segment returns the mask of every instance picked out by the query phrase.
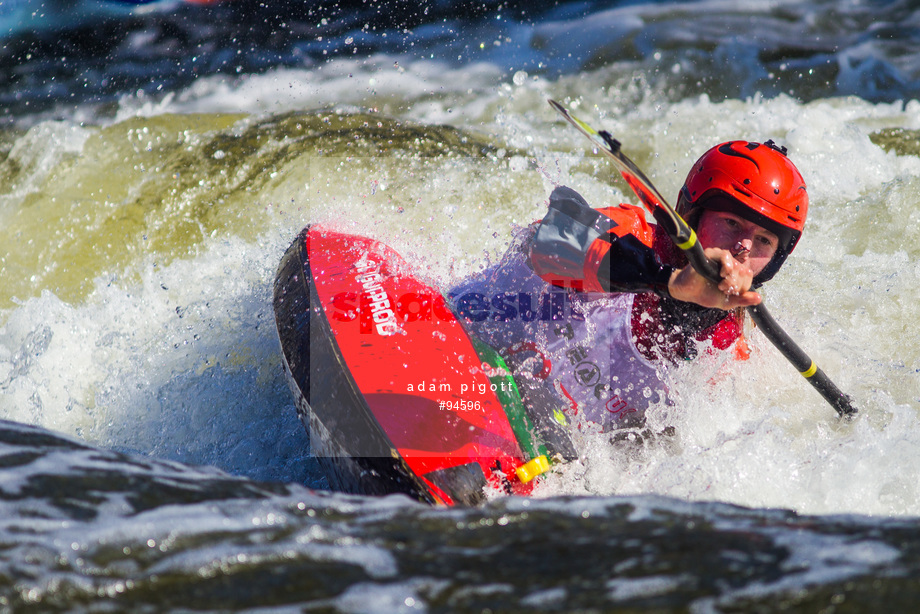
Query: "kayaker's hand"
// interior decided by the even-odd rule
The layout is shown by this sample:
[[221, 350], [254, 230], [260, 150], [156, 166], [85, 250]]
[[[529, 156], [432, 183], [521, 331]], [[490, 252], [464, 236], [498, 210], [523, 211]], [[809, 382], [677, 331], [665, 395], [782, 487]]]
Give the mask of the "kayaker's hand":
[[735, 259], [729, 251], [716, 248], [709, 248], [704, 251], [709, 258], [721, 263], [722, 281], [717, 285], [704, 278], [690, 265], [673, 272], [668, 285], [669, 294], [675, 299], [698, 304], [705, 307], [713, 307], [727, 310], [759, 304], [762, 300], [759, 294], [750, 290], [753, 278], [753, 273], [748, 265]]

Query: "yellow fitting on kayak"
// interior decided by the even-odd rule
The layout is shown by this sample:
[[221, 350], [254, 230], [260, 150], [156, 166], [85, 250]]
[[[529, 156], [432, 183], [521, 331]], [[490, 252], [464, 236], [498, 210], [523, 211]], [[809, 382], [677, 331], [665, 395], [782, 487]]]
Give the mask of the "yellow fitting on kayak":
[[686, 242], [681, 243], [677, 244], [678, 248], [684, 251], [686, 251], [693, 248], [697, 241], [697, 237], [694, 231], [690, 228], [690, 236]]
[[805, 371], [800, 372], [805, 378], [809, 378], [813, 376], [817, 372], [817, 368], [816, 364], [812, 361], [810, 368]]
[[558, 409], [554, 409], [553, 414], [555, 421], [559, 424], [564, 426], [568, 423], [565, 415], [562, 410]]
[[522, 483], [528, 483], [536, 477], [546, 472], [550, 469], [550, 463], [545, 455], [539, 455], [516, 469], [516, 475]]

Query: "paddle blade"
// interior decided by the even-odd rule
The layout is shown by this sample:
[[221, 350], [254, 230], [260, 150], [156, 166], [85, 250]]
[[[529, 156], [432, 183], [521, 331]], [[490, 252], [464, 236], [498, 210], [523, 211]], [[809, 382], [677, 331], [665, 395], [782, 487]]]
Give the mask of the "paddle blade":
[[692, 246], [695, 241], [695, 233], [677, 213], [638, 166], [622, 152], [621, 143], [605, 130], [597, 131], [585, 122], [572, 115], [567, 109], [555, 100], [549, 99], [549, 104], [569, 123], [575, 127], [595, 145], [599, 151], [612, 160], [623, 179], [641, 202], [679, 247], [683, 245]]

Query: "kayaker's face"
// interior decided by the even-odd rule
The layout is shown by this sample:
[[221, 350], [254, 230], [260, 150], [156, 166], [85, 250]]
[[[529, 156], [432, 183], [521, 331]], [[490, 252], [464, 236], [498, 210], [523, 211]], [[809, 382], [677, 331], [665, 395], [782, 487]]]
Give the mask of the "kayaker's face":
[[732, 213], [708, 209], [704, 209], [698, 225], [697, 233], [701, 243], [705, 248], [714, 247], [730, 251], [738, 262], [747, 263], [755, 277], [767, 266], [776, 252], [779, 240], [775, 234], [754, 223]]

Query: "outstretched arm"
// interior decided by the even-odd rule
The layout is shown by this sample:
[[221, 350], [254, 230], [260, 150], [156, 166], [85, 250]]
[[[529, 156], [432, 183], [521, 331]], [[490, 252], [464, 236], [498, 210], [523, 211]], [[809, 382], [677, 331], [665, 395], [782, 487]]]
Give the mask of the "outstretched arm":
[[689, 265], [679, 269], [662, 263], [653, 247], [654, 232], [641, 209], [626, 205], [605, 210], [610, 216], [592, 208], [575, 190], [560, 186], [551, 193], [548, 213], [540, 223], [531, 244], [531, 264], [537, 274], [550, 283], [599, 292], [652, 292], [681, 301], [724, 310], [759, 304], [761, 300], [759, 293], [751, 291], [753, 274], [748, 265], [735, 259], [729, 251], [715, 248], [706, 250], [707, 255], [721, 263], [722, 280], [718, 285], [708, 281]]
[[566, 187], [558, 187], [551, 193], [548, 213], [540, 223], [531, 243], [531, 264], [535, 272], [550, 283], [599, 292], [654, 292], [665, 296], [675, 267], [662, 264], [652, 246], [654, 232], [641, 209], [627, 205], [608, 209], [609, 216], [594, 209], [575, 191]]

